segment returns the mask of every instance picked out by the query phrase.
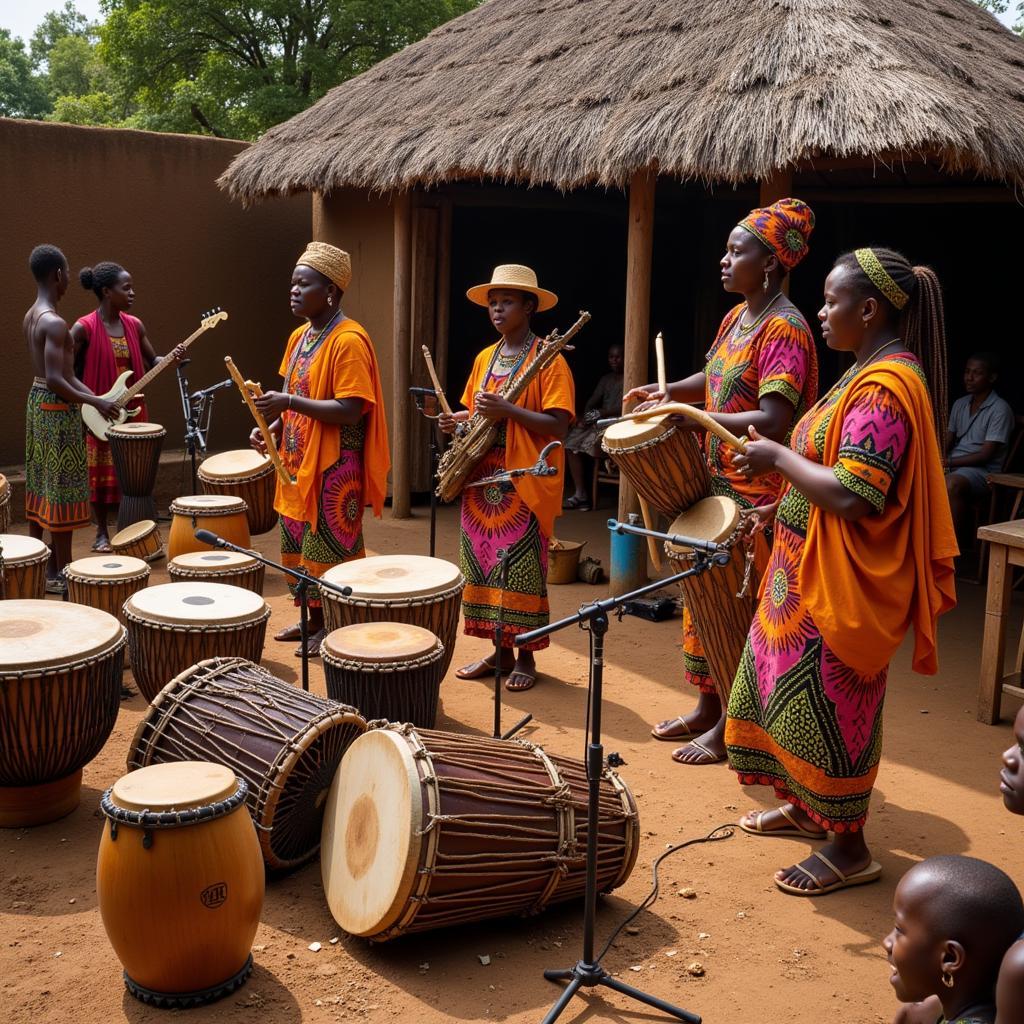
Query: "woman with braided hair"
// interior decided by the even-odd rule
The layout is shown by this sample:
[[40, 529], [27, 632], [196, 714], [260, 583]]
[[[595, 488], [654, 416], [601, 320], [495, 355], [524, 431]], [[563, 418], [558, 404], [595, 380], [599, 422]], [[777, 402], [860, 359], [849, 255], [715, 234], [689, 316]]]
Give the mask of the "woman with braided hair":
[[830, 841], [801, 863], [776, 872], [775, 885], [791, 895], [814, 896], [879, 879], [882, 867], [872, 860], [863, 831], [881, 750], [883, 705], [888, 664], [912, 624], [915, 634], [913, 668], [926, 675], [937, 672], [936, 618], [954, 605], [953, 558], [957, 553], [937, 438], [945, 435], [946, 352], [941, 294], [935, 273], [888, 249], [864, 248], [840, 257], [825, 282], [821, 332], [829, 348], [854, 354], [857, 361], [799, 422], [788, 447], [765, 439], [752, 428], [746, 452], [733, 461], [749, 476], [778, 473], [788, 482], [776, 515], [773, 548], [758, 606], [729, 700], [726, 736], [730, 764], [744, 784], [772, 785], [784, 803], [777, 810], [747, 813], [738, 824], [756, 836], [793, 836]]

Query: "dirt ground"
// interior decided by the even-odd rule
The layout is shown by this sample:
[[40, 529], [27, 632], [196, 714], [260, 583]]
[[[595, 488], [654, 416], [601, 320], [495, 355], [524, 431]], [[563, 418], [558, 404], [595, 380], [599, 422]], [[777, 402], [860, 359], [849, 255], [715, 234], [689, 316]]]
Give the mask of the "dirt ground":
[[[613, 948], [604, 964], [624, 980], [699, 1013], [710, 1024], [739, 1024], [755, 1020], [816, 1024], [822, 1021], [889, 1022], [896, 1007], [880, 942], [890, 926], [892, 892], [902, 873], [918, 859], [937, 853], [969, 853], [997, 863], [1024, 885], [1020, 852], [1021, 823], [1004, 811], [998, 790], [999, 753], [1010, 743], [1010, 726], [986, 727], [974, 720], [983, 617], [983, 588], [960, 585], [960, 607], [942, 623], [941, 675], [932, 680], [910, 674], [906, 649], [895, 660], [890, 675], [884, 755], [869, 822], [868, 838], [886, 873], [880, 884], [810, 900], [785, 896], [772, 885], [772, 871], [807, 855], [806, 843], [744, 836], [679, 852], [662, 865], [662, 897]], [[530, 920], [498, 920], [373, 946], [342, 934], [329, 915], [316, 862], [287, 877], [271, 881], [254, 947], [255, 972], [240, 992], [210, 1007], [187, 1012], [191, 1021], [252, 1020], [264, 1024], [375, 1020], [539, 1022], [559, 992], [541, 976], [544, 968], [572, 966], [580, 952], [580, 906], [562, 905]], [[166, 1020], [173, 1013], [143, 1006], [126, 993], [96, 906], [95, 861], [101, 830], [99, 795], [125, 771], [125, 753], [145, 704], [140, 696], [123, 703], [116, 727], [102, 753], [85, 768], [81, 806], [64, 820], [33, 829], [0, 830], [0, 1017], [11, 1024], [139, 1022]], [[599, 937], [647, 895], [652, 861], [667, 845], [703, 835], [748, 808], [773, 805], [765, 789], [742, 791], [727, 767], [679, 767], [669, 761], [670, 746], [648, 736], [649, 723], [687, 710], [696, 699], [680, 685], [679, 619], [656, 624], [628, 616], [612, 625], [607, 642], [605, 749], [619, 752], [628, 764], [621, 771], [639, 805], [643, 847], [631, 879], [599, 907]], [[587, 672], [585, 635], [574, 627], [556, 635], [537, 661], [545, 675], [532, 692], [505, 696], [504, 719], [509, 725], [530, 710], [535, 719], [524, 735], [555, 753], [573, 757], [582, 751]], [[460, 683], [450, 675], [443, 685], [439, 728], [489, 735], [492, 712], [489, 683]], [[409, 521], [367, 521], [367, 546], [379, 553], [428, 553], [426, 510]], [[664, 1019], [653, 1011], [603, 990], [573, 1000], [562, 1021], [639, 1021]], [[607, 558], [606, 510], [561, 519], [559, 536], [589, 541], [587, 552]], [[579, 584], [550, 588], [554, 616], [567, 614], [605, 589]], [[264, 665], [281, 678], [297, 684], [299, 664], [289, 646], [268, 641]], [[274, 610], [270, 632], [293, 619], [282, 581], [268, 578], [267, 596]], [[451, 508], [442, 511], [437, 554], [455, 560], [458, 523]], [[453, 665], [478, 657], [485, 643], [462, 637]], [[322, 669], [314, 662], [311, 688], [324, 693]], [[84, 530], [76, 536], [75, 555], [84, 554], [90, 537]], [[272, 555], [276, 536], [268, 533], [256, 543]], [[151, 582], [165, 581], [164, 563], [157, 563]], [[686, 887], [697, 891], [691, 900], [677, 894]], [[1017, 710], [1009, 700], [1003, 718]]]

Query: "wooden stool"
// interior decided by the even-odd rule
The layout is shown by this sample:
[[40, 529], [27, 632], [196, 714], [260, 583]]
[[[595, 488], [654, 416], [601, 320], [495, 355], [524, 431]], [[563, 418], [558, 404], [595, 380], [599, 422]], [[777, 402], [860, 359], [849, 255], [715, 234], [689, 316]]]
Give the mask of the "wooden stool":
[[1003, 672], [1005, 651], [1007, 619], [1012, 589], [1013, 571], [1015, 567], [1024, 567], [1024, 519], [981, 527], [978, 531], [978, 538], [990, 546], [983, 646], [981, 660], [977, 719], [986, 724], [996, 724], [999, 720], [1002, 693], [1008, 693], [1024, 700], [1024, 689], [1021, 685], [1021, 673], [1024, 662], [1024, 632], [1019, 643], [1014, 673], [1005, 676]]

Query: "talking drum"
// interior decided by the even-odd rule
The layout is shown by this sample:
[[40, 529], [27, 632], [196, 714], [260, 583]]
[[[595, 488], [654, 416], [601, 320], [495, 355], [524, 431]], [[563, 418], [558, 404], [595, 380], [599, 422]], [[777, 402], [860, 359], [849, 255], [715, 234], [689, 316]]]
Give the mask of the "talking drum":
[[267, 866], [275, 870], [294, 868], [314, 858], [319, 848], [323, 807], [339, 762], [353, 740], [365, 731], [366, 721], [355, 709], [311, 694], [281, 681], [262, 668], [243, 659], [229, 658], [202, 661], [171, 681], [156, 697], [134, 735], [128, 760], [129, 769], [157, 763], [203, 759], [225, 765], [249, 784], [248, 805], [258, 830], [259, 843]]
[[141, 559], [111, 554], [82, 558], [68, 564], [63, 571], [68, 585], [68, 601], [99, 609], [124, 621], [123, 606], [128, 597], [147, 586], [151, 568]]
[[161, 451], [166, 433], [162, 425], [150, 422], [127, 422], [109, 427], [107, 436], [116, 476], [122, 493], [117, 522], [119, 530], [143, 520], [153, 520], [157, 517], [154, 495]]
[[[550, 755], [528, 743], [390, 726], [369, 731], [352, 744], [332, 785], [324, 819], [321, 865], [325, 894], [334, 919], [349, 933], [381, 941], [412, 932], [506, 915], [535, 913], [554, 903], [579, 897], [584, 893], [587, 828], [587, 779], [582, 763]], [[609, 892], [627, 880], [636, 859], [640, 834], [636, 806], [626, 785], [607, 768], [601, 779], [597, 880], [599, 892]]]
[[668, 417], [653, 417], [645, 420], [625, 420], [611, 424], [605, 431], [602, 440], [602, 449], [615, 463], [639, 495], [652, 506], [672, 518], [708, 495], [711, 489], [710, 477], [696, 434], [664, 421]]
[[[743, 517], [736, 502], [725, 496], [712, 496], [704, 499], [676, 518], [669, 532], [722, 545], [728, 551], [729, 559], [725, 565], [713, 565], [705, 571], [680, 580], [686, 606], [690, 611], [707, 660], [715, 687], [724, 707], [727, 703], [756, 607], [756, 579], [744, 588], [746, 565], [746, 540], [751, 520]], [[666, 542], [665, 549], [667, 556], [677, 563], [679, 571], [689, 568], [698, 561], [693, 548]]]
[[179, 555], [168, 563], [168, 575], [173, 582], [196, 581], [215, 582], [241, 587], [262, 595], [265, 572], [264, 564], [250, 555], [235, 551], [212, 550], [194, 551]]
[[257, 536], [275, 528], [279, 519], [274, 508], [275, 484], [276, 478], [273, 464], [268, 456], [249, 449], [243, 449], [224, 452], [208, 457], [200, 466], [197, 474], [203, 493], [236, 496], [244, 500], [247, 506], [247, 516], [250, 533]]
[[126, 988], [141, 1001], [164, 1007], [188, 1008], [220, 998], [240, 987], [252, 972], [251, 946], [259, 924], [265, 889], [265, 875], [253, 822], [245, 810], [246, 784], [223, 766], [199, 761], [148, 767], [122, 777], [102, 797], [100, 807], [106, 818], [97, 859], [97, 899], [106, 934], [123, 966]]
[[0, 537], [0, 595], [8, 599], [42, 599], [45, 595], [47, 564], [51, 550], [40, 540], [27, 536], [3, 533]]
[[13, 600], [0, 603], [0, 827], [12, 827], [42, 824], [69, 814], [79, 803], [82, 768], [98, 754], [113, 729], [119, 709], [126, 633], [116, 618], [99, 610], [62, 602], [39, 600]]
[[367, 720], [384, 719], [391, 722], [407, 722], [422, 728], [435, 726], [440, 685], [442, 681], [445, 647], [431, 631], [408, 623], [394, 622], [371, 622], [354, 624], [334, 630], [325, 637], [320, 647], [328, 697], [355, 706]]
[[246, 503], [240, 498], [224, 495], [192, 495], [180, 497], [171, 502], [169, 510], [173, 517], [168, 537], [167, 552], [169, 560], [188, 552], [200, 550], [211, 550], [211, 546], [194, 538], [195, 530], [202, 529], [210, 531], [233, 544], [245, 548], [250, 546], [251, 540], [248, 523]]
[[6, 534], [10, 527], [11, 517], [11, 488], [10, 483], [4, 474], [0, 474], [0, 534]]
[[350, 561], [333, 567], [324, 574], [324, 581], [353, 588], [351, 595], [345, 597], [325, 589], [322, 593], [324, 619], [328, 631], [358, 622], [406, 622], [423, 627], [434, 633], [443, 645], [442, 677], [447, 670], [454, 651], [465, 580], [457, 566], [442, 559], [415, 555], [381, 555]]
[[241, 657], [257, 663], [261, 660], [270, 608], [259, 595], [242, 588], [207, 582], [176, 582], [145, 588], [129, 598], [124, 607], [134, 678], [144, 697], [151, 701], [170, 680], [201, 660], [216, 657]]
[[162, 541], [156, 522], [150, 519], [137, 522], [116, 533], [109, 541], [115, 554], [138, 558], [147, 562], [153, 562], [163, 557]]

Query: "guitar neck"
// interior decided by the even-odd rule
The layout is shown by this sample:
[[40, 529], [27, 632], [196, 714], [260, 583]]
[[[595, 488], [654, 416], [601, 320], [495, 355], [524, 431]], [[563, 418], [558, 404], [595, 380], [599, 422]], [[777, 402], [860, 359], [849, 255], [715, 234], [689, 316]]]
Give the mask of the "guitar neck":
[[[143, 375], [140, 380], [130, 387], [116, 403], [117, 407], [124, 407], [168, 366], [172, 364], [172, 360], [164, 358], [160, 360]], [[186, 349], [208, 329], [207, 325], [202, 325], [181, 344]]]

